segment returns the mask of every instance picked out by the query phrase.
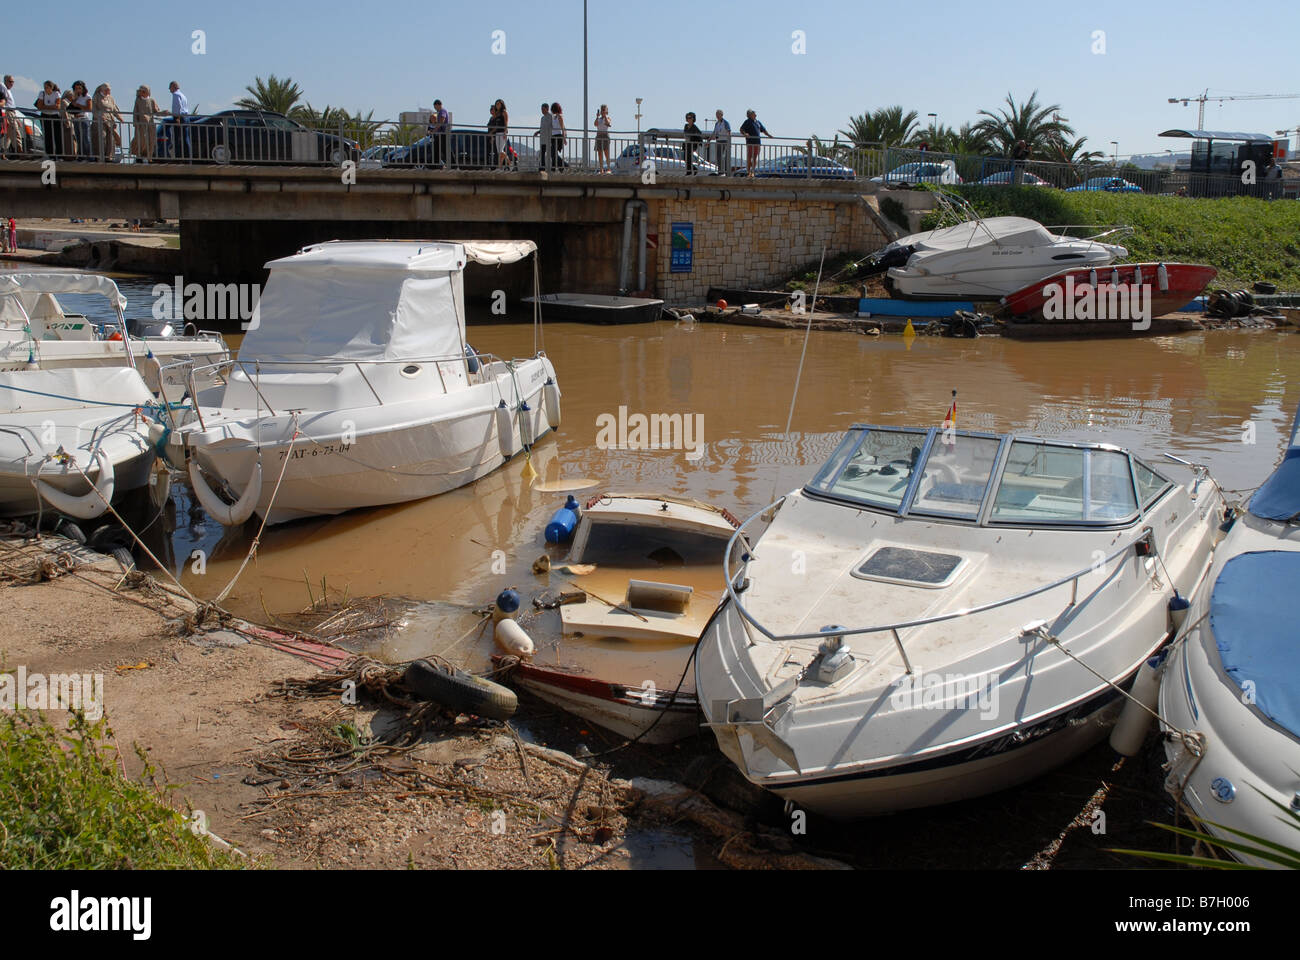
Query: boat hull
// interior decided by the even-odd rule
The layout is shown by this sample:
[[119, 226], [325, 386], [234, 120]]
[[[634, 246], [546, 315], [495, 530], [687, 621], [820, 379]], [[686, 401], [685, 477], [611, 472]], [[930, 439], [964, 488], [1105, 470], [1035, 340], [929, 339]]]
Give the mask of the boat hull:
[[1025, 321], [1069, 324], [1082, 322], [1130, 324], [1133, 320], [1128, 311], [1109, 306], [1109, 293], [1135, 287], [1139, 268], [1149, 297], [1149, 319], [1158, 318], [1182, 309], [1203, 293], [1219, 271], [1210, 266], [1178, 263], [1165, 264], [1167, 282], [1163, 290], [1158, 280], [1160, 264], [1152, 262], [1096, 268], [1097, 279], [1096, 300], [1111, 316], [1092, 316], [1075, 319], [1078, 311], [1070, 310], [1069, 319], [1062, 317], [1048, 318], [1044, 309], [1052, 298], [1051, 286], [1073, 290], [1076, 298], [1092, 291], [1092, 269], [1087, 267], [1070, 269], [1031, 283], [1005, 297], [1003, 301], [1007, 313]]
[[[549, 703], [628, 739], [639, 738], [640, 742], [659, 745], [676, 742], [696, 734], [699, 730], [697, 701], [693, 691], [678, 691], [674, 698], [669, 691], [645, 695], [640, 690], [582, 675], [520, 663], [512, 667], [508, 676], [510, 682]], [[493, 656], [494, 663], [501, 664], [503, 657]]]
[[515, 406], [514, 383], [530, 384], [519, 389], [531, 409], [525, 414], [535, 443], [550, 429], [543, 400], [545, 381], [555, 373], [548, 360], [540, 358], [517, 364], [517, 375], [474, 385], [454, 393], [375, 406], [257, 418], [237, 410], [205, 412], [205, 425], [192, 425], [181, 440], [203, 471], [218, 478], [235, 498], [242, 496], [261, 456], [262, 483], [254, 512], [271, 524], [423, 499], [450, 491], [481, 478], [524, 451], [519, 417], [511, 418], [510, 457], [504, 456], [497, 424], [497, 403], [503, 391]]

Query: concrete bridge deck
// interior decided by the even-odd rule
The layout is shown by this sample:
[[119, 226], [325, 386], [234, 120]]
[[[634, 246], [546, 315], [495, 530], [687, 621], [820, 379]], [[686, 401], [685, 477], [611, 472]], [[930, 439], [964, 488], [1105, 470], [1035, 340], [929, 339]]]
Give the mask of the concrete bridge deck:
[[[629, 201], [646, 201], [650, 211], [651, 260], [646, 289], [672, 300], [702, 296], [709, 285], [758, 285], [815, 259], [825, 241], [828, 254], [876, 248], [888, 237], [870, 198], [878, 187], [864, 180], [753, 179], [659, 174], [652, 185], [634, 176], [563, 172], [428, 171], [359, 168], [350, 183], [339, 168], [162, 163], [136, 164], [60, 161], [50, 170], [42, 161], [0, 161], [0, 208], [5, 216], [180, 220], [182, 261], [187, 280], [262, 279], [261, 263], [323, 239], [385, 236], [430, 238], [469, 237], [535, 239], [542, 250], [544, 288], [612, 292], [618, 287], [623, 222]], [[693, 223], [696, 248], [690, 273], [671, 272], [668, 239], [676, 222]]]

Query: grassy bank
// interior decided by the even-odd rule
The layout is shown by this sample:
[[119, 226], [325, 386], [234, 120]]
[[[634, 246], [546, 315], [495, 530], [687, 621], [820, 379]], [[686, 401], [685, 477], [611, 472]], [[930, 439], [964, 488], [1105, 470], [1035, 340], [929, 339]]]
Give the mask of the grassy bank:
[[142, 754], [146, 767], [141, 780], [131, 780], [119, 773], [117, 751], [105, 722], [75, 717], [64, 731], [38, 716], [20, 712], [0, 714], [0, 869], [109, 869], [234, 868], [247, 866], [247, 861], [222, 851], [192, 831], [184, 815], [165, 802], [166, 790], [154, 781], [155, 771]]
[[1300, 290], [1300, 202], [1246, 198], [1199, 199], [1099, 192], [1071, 193], [1053, 189], [965, 185], [954, 188], [984, 216], [1010, 215], [1027, 217], [1049, 225], [1090, 224], [1132, 226], [1135, 232], [1119, 241], [1129, 249], [1132, 260], [1195, 262], [1215, 266], [1221, 273], [1212, 286], [1236, 289], [1258, 281], [1274, 281], [1282, 291]]

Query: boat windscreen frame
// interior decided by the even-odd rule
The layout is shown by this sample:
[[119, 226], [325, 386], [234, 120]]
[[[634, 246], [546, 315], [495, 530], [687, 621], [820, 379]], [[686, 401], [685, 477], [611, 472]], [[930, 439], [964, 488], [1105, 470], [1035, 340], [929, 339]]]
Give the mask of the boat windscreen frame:
[[[903, 518], [935, 519], [983, 527], [1030, 529], [1074, 529], [1125, 528], [1145, 520], [1148, 510], [1137, 484], [1135, 464], [1139, 463], [1167, 484], [1160, 493], [1148, 501], [1152, 507], [1177, 486], [1176, 482], [1127, 450], [1112, 444], [1076, 442], [978, 431], [949, 431], [942, 427], [928, 428], [906, 489], [898, 506], [893, 508], [859, 497], [830, 490], [871, 431], [919, 434], [920, 428], [853, 423], [831, 457], [802, 489], [803, 495]], [[1125, 458], [1135, 509], [1125, 517], [1096, 519], [996, 520], [991, 517], [995, 499], [994, 494], [1001, 486], [1013, 445], [1020, 442], [1058, 448], [1121, 454]], [[980, 506], [976, 516], [932, 509], [912, 509], [936, 438], [947, 436], [997, 440], [999, 444], [993, 464], [981, 495]], [[847, 448], [838, 467], [824, 482], [825, 489], [814, 487], [812, 482]], [[1084, 470], [1084, 504], [1089, 503], [1091, 470]], [[860, 434], [858, 441], [850, 446], [847, 439], [855, 432]]]

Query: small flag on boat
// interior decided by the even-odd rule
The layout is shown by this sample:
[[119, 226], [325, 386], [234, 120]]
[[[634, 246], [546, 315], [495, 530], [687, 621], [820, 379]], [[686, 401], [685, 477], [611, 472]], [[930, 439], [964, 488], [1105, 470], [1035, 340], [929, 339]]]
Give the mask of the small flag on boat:
[[957, 390], [952, 390], [952, 399], [950, 407], [944, 421], [944, 427], [950, 429], [955, 427], [955, 423], [957, 412]]

